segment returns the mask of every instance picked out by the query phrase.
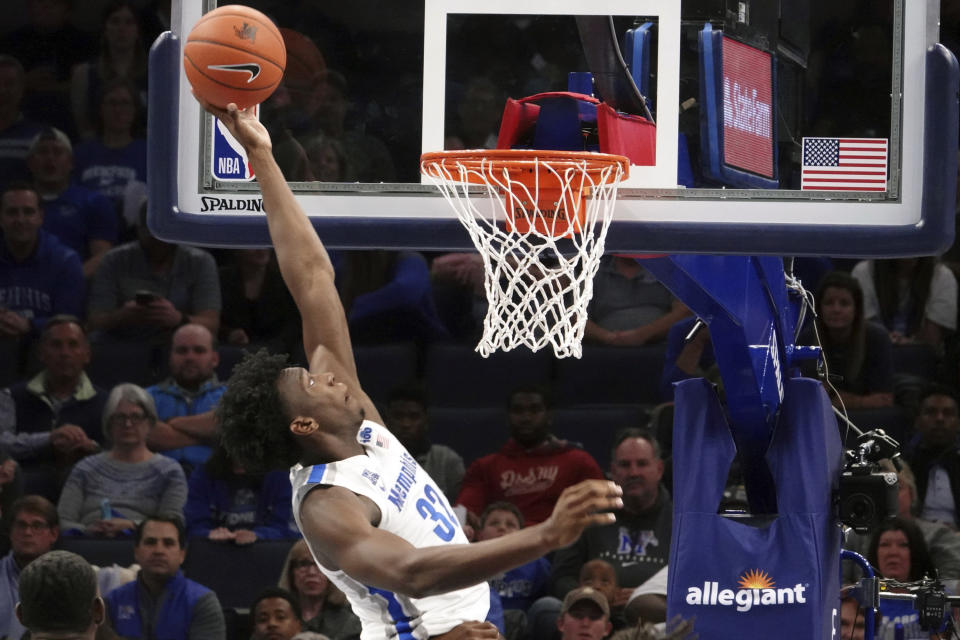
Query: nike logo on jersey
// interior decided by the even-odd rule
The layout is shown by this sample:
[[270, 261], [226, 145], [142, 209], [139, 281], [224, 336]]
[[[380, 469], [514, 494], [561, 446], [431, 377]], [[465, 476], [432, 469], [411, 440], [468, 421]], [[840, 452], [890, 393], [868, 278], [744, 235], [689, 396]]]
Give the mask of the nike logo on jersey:
[[256, 63], [241, 63], [237, 64], [211, 65], [206, 66], [208, 69], [239, 72], [247, 72], [250, 76], [246, 82], [249, 83], [256, 79], [260, 75], [261, 69], [260, 65]]

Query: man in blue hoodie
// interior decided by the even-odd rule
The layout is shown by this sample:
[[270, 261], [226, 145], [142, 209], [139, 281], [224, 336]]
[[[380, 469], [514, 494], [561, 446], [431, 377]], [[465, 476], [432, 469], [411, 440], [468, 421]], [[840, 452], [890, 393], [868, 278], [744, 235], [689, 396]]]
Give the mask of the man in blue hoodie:
[[83, 315], [84, 283], [81, 261], [77, 253], [64, 245], [53, 235], [41, 229], [44, 217], [37, 191], [26, 183], [12, 183], [0, 195], [0, 231], [2, 235], [0, 246], [0, 339], [19, 338], [37, 335], [51, 316], [58, 314]]

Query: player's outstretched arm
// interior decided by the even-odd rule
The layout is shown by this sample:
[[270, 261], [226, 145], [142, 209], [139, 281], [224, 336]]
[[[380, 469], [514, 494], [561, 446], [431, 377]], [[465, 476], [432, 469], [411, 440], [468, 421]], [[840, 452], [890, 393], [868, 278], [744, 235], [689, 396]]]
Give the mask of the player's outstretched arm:
[[340, 569], [364, 584], [416, 597], [442, 593], [476, 584], [516, 566], [524, 564], [575, 541], [587, 526], [612, 523], [616, 519], [608, 510], [622, 508], [621, 489], [613, 483], [603, 480], [589, 480], [566, 489], [559, 499], [550, 518], [544, 522], [495, 539], [467, 545], [447, 545], [416, 548], [400, 537], [372, 526], [368, 508], [353, 492], [337, 487], [319, 488], [308, 494], [301, 507], [301, 522], [304, 536], [322, 564], [332, 569]]
[[247, 110], [238, 110], [233, 103], [225, 109], [217, 108], [201, 98], [196, 97], [202, 106], [221, 121], [244, 148], [256, 175], [261, 191], [269, 228], [282, 276], [302, 315], [304, 346], [309, 358], [320, 344], [325, 346], [356, 379], [356, 371], [345, 314], [334, 284], [334, 270], [327, 253], [308, 218], [295, 198], [273, 157], [271, 139], [265, 127]]

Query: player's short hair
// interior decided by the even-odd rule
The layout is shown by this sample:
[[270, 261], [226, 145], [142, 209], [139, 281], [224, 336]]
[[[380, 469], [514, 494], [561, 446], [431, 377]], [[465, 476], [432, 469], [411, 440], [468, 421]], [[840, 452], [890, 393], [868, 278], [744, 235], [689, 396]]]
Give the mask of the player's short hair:
[[486, 521], [490, 514], [495, 511], [507, 511], [513, 513], [517, 518], [520, 528], [524, 528], [525, 524], [524, 518], [518, 507], [513, 503], [506, 501], [498, 501], [489, 504], [483, 511], [480, 520], [480, 524], [481, 528], [486, 525]]
[[286, 600], [290, 605], [292, 611], [298, 620], [303, 621], [301, 608], [297, 600], [292, 593], [285, 589], [277, 586], [271, 586], [262, 590], [256, 597], [250, 608], [251, 617], [255, 619], [257, 606], [264, 600], [272, 598], [278, 598]]
[[30, 563], [21, 572], [19, 580], [19, 601], [22, 620], [25, 627], [32, 631], [81, 633], [88, 630], [94, 622], [93, 603], [98, 596], [98, 590], [96, 576], [90, 564], [80, 556], [69, 551], [49, 551]]
[[161, 514], [159, 515], [151, 516], [145, 519], [136, 526], [134, 536], [134, 540], [135, 546], [139, 546], [142, 540], [146, 525], [151, 522], [158, 522], [171, 524], [176, 528], [179, 546], [182, 550], [186, 548], [186, 532], [183, 520], [179, 515], [171, 514]]
[[298, 461], [301, 451], [289, 429], [290, 417], [281, 400], [277, 386], [277, 380], [282, 370], [289, 366], [286, 354], [271, 354], [264, 348], [246, 356], [235, 367], [216, 411], [221, 433], [221, 441], [231, 457], [249, 471], [258, 472], [288, 468]]

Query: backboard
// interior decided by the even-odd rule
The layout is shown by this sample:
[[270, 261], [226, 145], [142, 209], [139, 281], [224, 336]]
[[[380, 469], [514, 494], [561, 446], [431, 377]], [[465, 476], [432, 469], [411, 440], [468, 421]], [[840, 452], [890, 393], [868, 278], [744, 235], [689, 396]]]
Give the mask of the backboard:
[[[506, 99], [568, 89], [568, 72], [593, 72], [596, 96], [624, 111], [638, 112], [635, 88], [644, 87], [647, 106], [656, 123], [654, 162], [631, 168], [629, 180], [622, 186], [607, 244], [607, 251], [857, 256], [900, 256], [942, 253], [953, 240], [957, 163], [957, 61], [938, 41], [937, 0], [870, 2], [855, 0], [425, 0], [400, 3], [372, 0], [332, 3], [244, 1], [270, 15], [284, 31], [289, 63], [283, 87], [260, 107], [260, 118], [271, 130], [282, 169], [328, 247], [349, 248], [471, 249], [471, 240], [436, 189], [420, 180], [419, 155], [426, 151], [493, 146]], [[242, 156], [192, 98], [182, 70], [182, 43], [194, 22], [216, 3], [173, 1], [173, 29], [160, 37], [151, 50], [149, 128], [149, 225], [159, 238], [210, 246], [260, 246], [270, 244], [262, 206]]]

